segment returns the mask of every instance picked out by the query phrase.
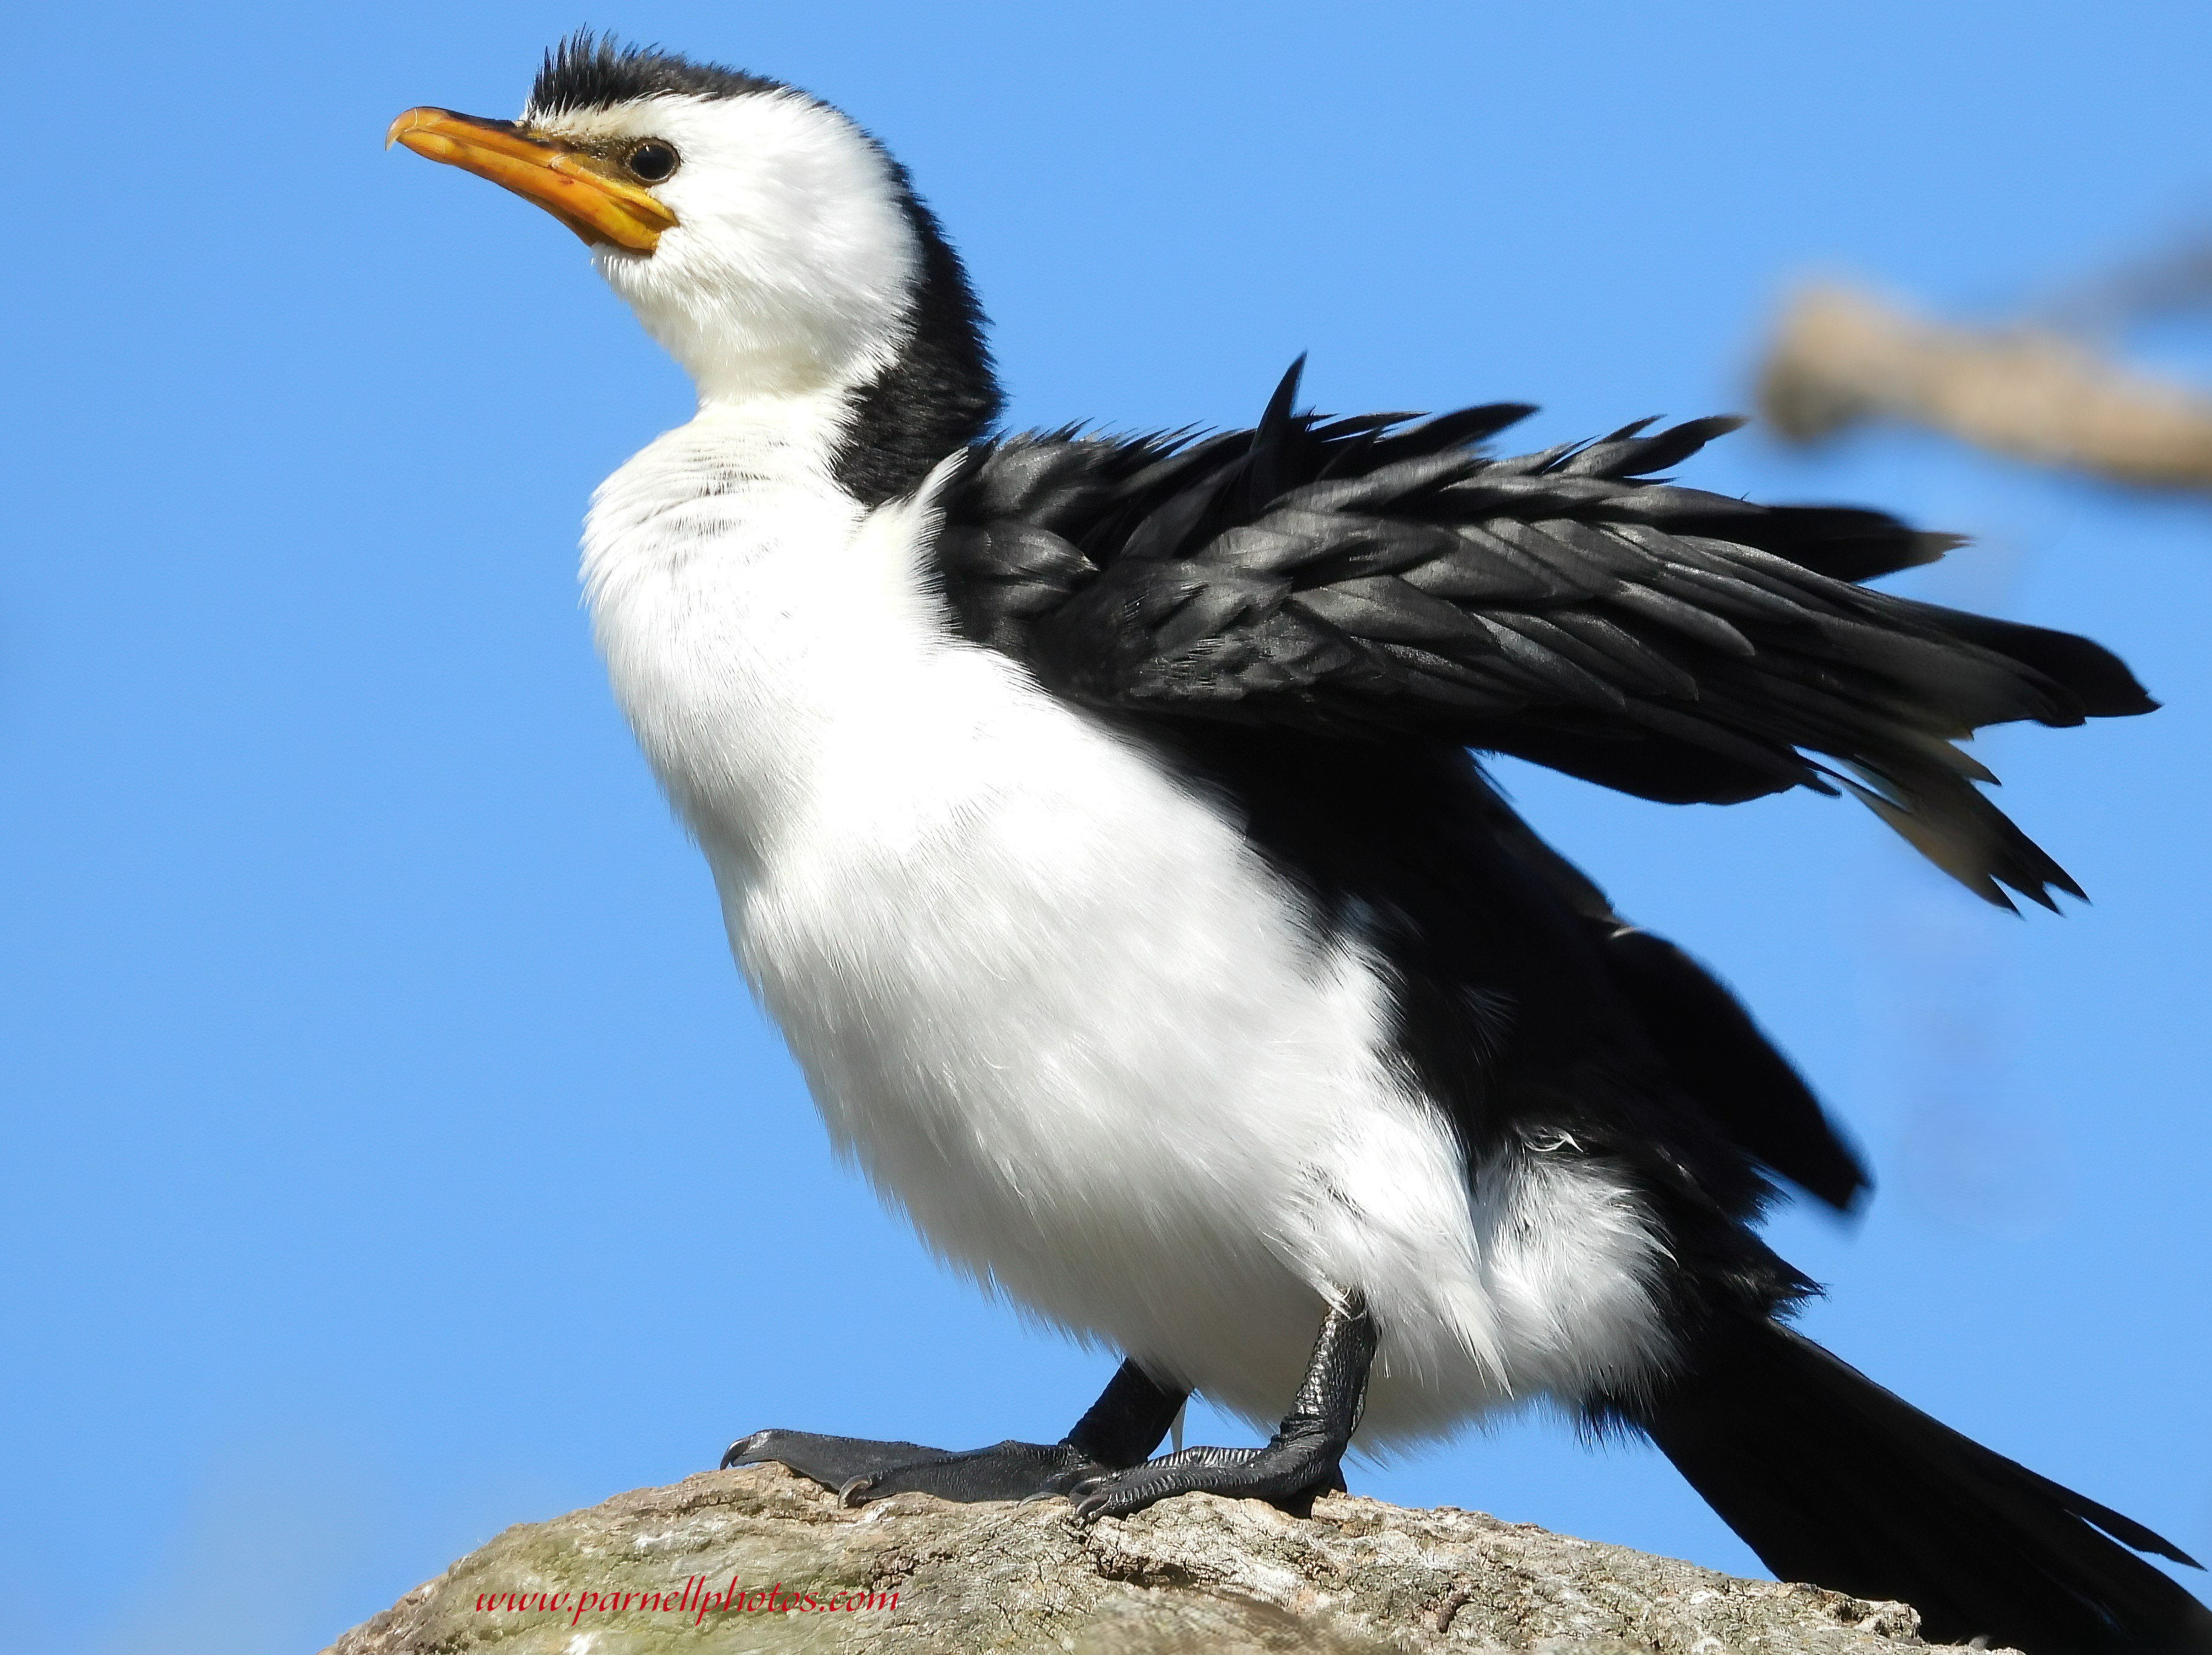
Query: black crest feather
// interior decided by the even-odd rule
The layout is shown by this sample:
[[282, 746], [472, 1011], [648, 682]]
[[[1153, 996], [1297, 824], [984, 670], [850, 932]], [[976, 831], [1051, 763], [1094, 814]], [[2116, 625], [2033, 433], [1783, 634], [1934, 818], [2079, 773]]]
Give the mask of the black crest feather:
[[533, 114], [550, 115], [614, 106], [653, 95], [680, 94], [721, 98], [789, 89], [781, 82], [710, 64], [701, 64], [653, 47], [623, 46], [613, 37], [580, 29], [547, 52], [532, 90], [528, 106]]

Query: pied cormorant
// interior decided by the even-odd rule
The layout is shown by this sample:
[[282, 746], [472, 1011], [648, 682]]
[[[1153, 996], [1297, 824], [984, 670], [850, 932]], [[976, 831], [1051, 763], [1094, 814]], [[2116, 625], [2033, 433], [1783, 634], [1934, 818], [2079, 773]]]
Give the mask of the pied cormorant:
[[[724, 1463], [776, 1461], [860, 1500], [918, 1489], [958, 1500], [1066, 1494], [1085, 1521], [1196, 1489], [1291, 1504], [1337, 1486], [1346, 1447], [1431, 1440], [1528, 1397], [1649, 1435], [1778, 1575], [1918, 1606], [1933, 1638], [1993, 1637], [2036, 1652], [2212, 1649], [2212, 1616], [2130, 1547], [2187, 1561], [2160, 1537], [1936, 1423], [1786, 1325], [1811, 1286], [1753, 1228], [1782, 1180], [1846, 1208], [1867, 1179], [1807, 1088], [1723, 988], [1682, 951], [1633, 925], [1515, 814], [1473, 755], [1507, 753], [1650, 799], [1730, 803], [1798, 786], [1855, 796], [1942, 868], [1993, 902], [2079, 890], [1976, 786], [1992, 778], [1954, 743], [1985, 724], [2142, 713], [2153, 705], [2120, 660], [2081, 638], [1907, 601], [1862, 583], [1939, 555], [1949, 543], [1869, 510], [1758, 506], [1657, 479], [1735, 422], [1711, 419], [1499, 458], [1486, 446], [1527, 407], [1326, 419], [1300, 409], [1295, 367], [1249, 431], [1139, 436], [996, 431], [1000, 397], [963, 267], [900, 165], [844, 113], [781, 82], [577, 35], [549, 56], [517, 122], [411, 109], [390, 136], [532, 199], [587, 242], [597, 270], [696, 382], [697, 417], [650, 444], [599, 488], [586, 527], [583, 583], [615, 694], [654, 771], [710, 863], [738, 965], [803, 1069], [833, 1138], [940, 1255], [993, 1291], [1127, 1359], [1064, 1440], [953, 1452], [776, 1429], [741, 1438]], [[1265, 1447], [1153, 1452], [1194, 1390], [1273, 1429]]]

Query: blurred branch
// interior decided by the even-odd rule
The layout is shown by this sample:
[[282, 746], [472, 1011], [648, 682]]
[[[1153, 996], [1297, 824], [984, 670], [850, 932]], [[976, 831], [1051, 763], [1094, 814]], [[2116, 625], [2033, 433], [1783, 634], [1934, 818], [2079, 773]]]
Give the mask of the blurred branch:
[[2038, 308], [2052, 324], [2068, 331], [2109, 335], [2130, 324], [2212, 309], [2212, 239], [2201, 230], [2172, 246], [2125, 263], [2075, 284]]
[[2124, 370], [2060, 335], [2036, 329], [1979, 330], [1947, 326], [1908, 315], [1870, 296], [1830, 286], [1804, 291], [1788, 308], [1758, 379], [1760, 410], [1780, 435], [1811, 443], [1862, 422], [1886, 419], [1939, 431], [2002, 454], [2139, 485], [2212, 488], [2212, 402], [2167, 383]]

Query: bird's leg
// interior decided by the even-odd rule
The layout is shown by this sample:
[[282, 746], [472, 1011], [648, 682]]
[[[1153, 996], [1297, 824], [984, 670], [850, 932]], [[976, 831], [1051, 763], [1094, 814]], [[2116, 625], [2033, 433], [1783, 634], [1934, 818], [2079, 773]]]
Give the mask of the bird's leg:
[[1123, 1470], [1097, 1476], [1071, 1491], [1078, 1518], [1086, 1523], [1102, 1516], [1127, 1514], [1176, 1494], [1200, 1491], [1285, 1504], [1320, 1491], [1343, 1488], [1340, 1463], [1358, 1421], [1376, 1341], [1376, 1327], [1361, 1294], [1354, 1291], [1330, 1308], [1322, 1325], [1306, 1375], [1291, 1409], [1268, 1443], [1259, 1448], [1191, 1447]]
[[859, 1504], [905, 1492], [921, 1492], [957, 1501], [996, 1500], [1060, 1494], [1143, 1462], [1165, 1435], [1188, 1393], [1158, 1386], [1134, 1362], [1125, 1361], [1092, 1407], [1060, 1442], [1050, 1446], [1009, 1440], [976, 1450], [953, 1452], [906, 1442], [867, 1440], [770, 1428], [732, 1443], [721, 1459], [722, 1468], [773, 1461], [836, 1491], [847, 1504]]

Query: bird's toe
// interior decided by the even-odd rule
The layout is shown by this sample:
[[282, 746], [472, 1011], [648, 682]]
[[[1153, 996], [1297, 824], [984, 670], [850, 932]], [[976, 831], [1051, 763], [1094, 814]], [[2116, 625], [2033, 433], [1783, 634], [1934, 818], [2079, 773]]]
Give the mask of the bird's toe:
[[878, 1441], [773, 1429], [756, 1433], [733, 1442], [720, 1458], [722, 1468], [775, 1462], [829, 1488], [847, 1506], [855, 1506], [905, 1493], [922, 1493], [957, 1502], [1060, 1496], [1106, 1469], [1066, 1442], [1047, 1445], [1008, 1440], [979, 1450], [951, 1452], [903, 1441]]
[[854, 1439], [773, 1428], [754, 1433], [732, 1442], [720, 1460], [720, 1469], [767, 1463], [778, 1464], [842, 1495], [850, 1488], [861, 1492], [899, 1468], [950, 1458], [949, 1452], [909, 1442]]

